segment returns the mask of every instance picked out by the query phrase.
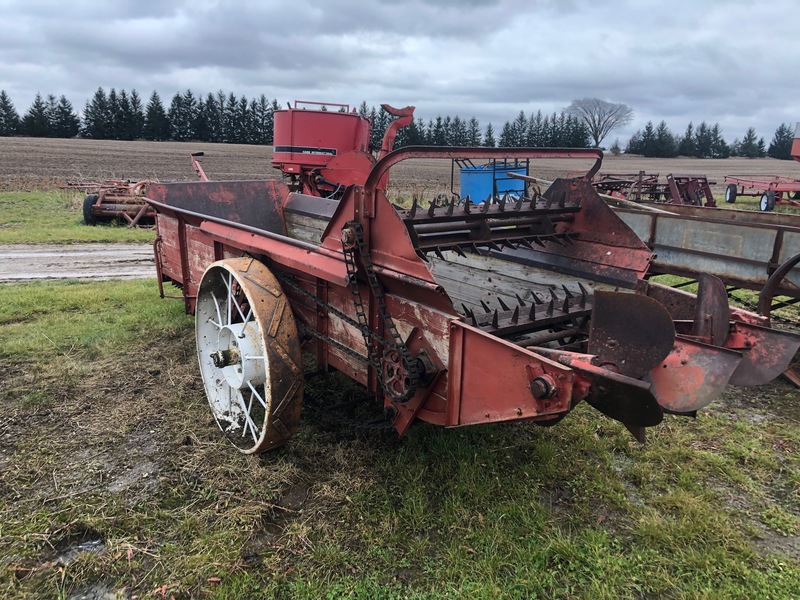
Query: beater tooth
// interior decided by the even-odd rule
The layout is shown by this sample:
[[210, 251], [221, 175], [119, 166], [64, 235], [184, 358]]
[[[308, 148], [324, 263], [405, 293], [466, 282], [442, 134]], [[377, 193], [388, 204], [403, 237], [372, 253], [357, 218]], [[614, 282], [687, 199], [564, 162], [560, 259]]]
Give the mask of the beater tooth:
[[412, 220], [415, 216], [418, 208], [418, 204], [416, 198], [414, 198], [412, 202], [412, 206], [409, 212], [409, 216]]
[[498, 204], [500, 212], [504, 212], [506, 203], [507, 193], [503, 195]]
[[438, 258], [444, 260], [445, 258], [439, 247], [434, 248], [434, 252]]
[[499, 311], [495, 310], [493, 316], [492, 321], [492, 325], [496, 330], [499, 326]]
[[520, 308], [518, 305], [517, 307], [515, 307], [514, 311], [511, 317], [511, 321], [513, 324], [517, 324], [519, 320]]
[[489, 241], [487, 245], [491, 250], [500, 251], [502, 250], [501, 247], [492, 241]]
[[491, 203], [489, 198], [487, 198], [487, 199], [482, 205], [480, 211], [482, 213], [487, 213], [490, 207]]
[[517, 201], [514, 206], [514, 211], [519, 211], [521, 210], [524, 199], [525, 198], [521, 195]]
[[455, 199], [452, 199], [450, 203], [446, 212], [447, 217], [448, 216], [452, 216], [454, 210], [455, 204]]
[[550, 317], [551, 316], [553, 315], [555, 308], [555, 304], [553, 299], [551, 299], [545, 312], [546, 316]]
[[462, 302], [462, 306], [464, 310], [464, 314], [469, 318], [474, 319], [474, 312], [463, 303]]
[[575, 296], [567, 287], [566, 285], [562, 284], [562, 288], [568, 298], [574, 298]]
[[565, 296], [563, 305], [562, 310], [565, 313], [569, 313], [570, 300], [570, 296]]
[[473, 313], [471, 317], [472, 324], [474, 327], [478, 327], [478, 323], [477, 319]]
[[428, 215], [429, 217], [433, 217], [435, 213], [436, 205], [435, 201], [430, 201], [430, 206], [428, 211]]
[[519, 241], [518, 239], [518, 244], [524, 246], [524, 247], [529, 249], [533, 249], [533, 248], [530, 242], [525, 239], [520, 239]]
[[581, 291], [581, 295], [580, 299], [579, 304], [582, 309], [586, 307], [587, 299], [589, 293], [587, 289], [583, 285], [581, 282], [578, 282], [578, 285]]
[[547, 239], [549, 239], [555, 242], [561, 246], [566, 246], [565, 242], [561, 239], [560, 235], [557, 234]]
[[456, 252], [460, 257], [466, 258], [466, 255], [460, 245], [456, 245], [452, 247], [452, 250]]
[[531, 293], [532, 299], [534, 304], [538, 304], [540, 305], [544, 303], [544, 302], [536, 293], [532, 292]]
[[479, 302], [486, 313], [490, 313], [491, 311], [490, 307], [482, 300], [479, 301]]
[[515, 293], [516, 298], [519, 306], [524, 307], [527, 305], [519, 295]]
[[426, 252], [418, 249], [417, 248], [416, 253], [422, 260], [426, 262], [430, 262], [429, 258], [427, 256]]
[[464, 203], [463, 209], [465, 214], [470, 214], [471, 207], [472, 203], [471, 202], [470, 195], [467, 195], [467, 196]]
[[539, 236], [535, 236], [533, 239], [534, 243], [541, 247], [544, 247], [545, 245], [544, 243]]
[[471, 242], [470, 247], [474, 253], [479, 254], [480, 254], [480, 250], [478, 246], [474, 243], [472, 243]]
[[528, 317], [531, 321], [535, 321], [536, 317], [536, 307], [537, 305], [535, 303], [531, 305]]
[[506, 311], [510, 310], [510, 307], [504, 302], [502, 298], [498, 296], [498, 302], [504, 311]]

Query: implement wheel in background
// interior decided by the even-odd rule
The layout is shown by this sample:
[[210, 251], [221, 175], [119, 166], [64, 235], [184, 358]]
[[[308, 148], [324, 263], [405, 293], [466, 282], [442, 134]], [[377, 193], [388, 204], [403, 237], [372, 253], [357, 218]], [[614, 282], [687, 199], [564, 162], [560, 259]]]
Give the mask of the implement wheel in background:
[[765, 192], [761, 197], [759, 205], [760, 210], [765, 212], [774, 210], [775, 206], [776, 198], [775, 192], [770, 190]]
[[97, 219], [92, 213], [92, 208], [97, 201], [99, 195], [95, 194], [89, 194], [84, 198], [83, 205], [83, 216], [85, 225], [93, 226], [97, 224]]
[[736, 184], [727, 184], [725, 191], [725, 203], [735, 203], [738, 189]]
[[276, 278], [263, 264], [251, 258], [236, 258], [215, 262], [205, 270], [198, 292], [196, 311], [196, 331], [198, 358], [206, 394], [215, 420], [228, 439], [243, 453], [250, 454], [272, 449], [283, 444], [291, 438], [299, 422], [303, 391], [303, 376], [299, 338], [291, 308]]

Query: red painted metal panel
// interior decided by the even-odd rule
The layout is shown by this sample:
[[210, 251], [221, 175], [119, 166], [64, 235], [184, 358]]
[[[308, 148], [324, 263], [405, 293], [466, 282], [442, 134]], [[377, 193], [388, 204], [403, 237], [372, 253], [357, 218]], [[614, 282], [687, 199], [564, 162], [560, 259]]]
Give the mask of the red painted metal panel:
[[[571, 369], [514, 344], [500, 339], [463, 323], [454, 321], [451, 326], [451, 331], [447, 425], [454, 426], [525, 419], [550, 415], [555, 416], [570, 410], [574, 375]], [[537, 400], [530, 389], [534, 377], [545, 374], [552, 379], [557, 389], [552, 397]]]

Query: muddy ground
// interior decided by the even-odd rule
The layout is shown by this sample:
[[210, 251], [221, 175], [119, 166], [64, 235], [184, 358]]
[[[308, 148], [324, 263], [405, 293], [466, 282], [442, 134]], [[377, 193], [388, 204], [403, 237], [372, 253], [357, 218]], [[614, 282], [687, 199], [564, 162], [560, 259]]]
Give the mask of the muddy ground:
[[19, 244], [7, 245], [0, 245], [0, 283], [42, 280], [69, 279], [85, 279], [95, 280], [116, 278], [121, 279], [152, 277], [156, 275], [153, 251], [150, 244], [120, 244], [86, 243], [88, 244], [40, 245]]

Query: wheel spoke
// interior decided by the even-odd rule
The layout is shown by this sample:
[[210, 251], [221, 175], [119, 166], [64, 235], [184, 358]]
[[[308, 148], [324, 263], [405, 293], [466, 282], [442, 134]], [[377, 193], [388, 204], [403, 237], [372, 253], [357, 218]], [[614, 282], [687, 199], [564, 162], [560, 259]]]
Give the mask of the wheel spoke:
[[252, 420], [250, 416], [250, 410], [252, 403], [252, 397], [251, 395], [250, 406], [245, 403], [244, 398], [240, 391], [237, 390], [237, 398], [239, 402], [244, 410], [245, 422], [245, 427], [243, 430], [243, 437], [246, 430], [246, 427], [249, 426], [251, 430], [254, 441], [257, 441], [256, 428], [255, 424]]
[[222, 316], [220, 307], [219, 302], [212, 290], [211, 296], [215, 305], [216, 312], [218, 321], [216, 323], [211, 317], [207, 320], [218, 329], [222, 329], [223, 325], [222, 324]]
[[[248, 385], [250, 388], [252, 392], [260, 402], [264, 409], [267, 409], [267, 405], [265, 401], [252, 384], [252, 383], [248, 381]], [[251, 395], [251, 399], [252, 401], [252, 397]]]
[[223, 280], [228, 292], [228, 325], [232, 324], [232, 312], [231, 305], [234, 305], [245, 325], [249, 320], [249, 319], [252, 314], [252, 306], [246, 318], [236, 298], [233, 289], [233, 273], [229, 272], [227, 282], [223, 276]]
[[[247, 316], [243, 318], [243, 328], [244, 330], [244, 325], [245, 327], [253, 316], [253, 310], [251, 306], [248, 312]], [[241, 315], [241, 310], [240, 313]]]
[[232, 273], [227, 272], [228, 278], [225, 277], [225, 271], [220, 276], [227, 290], [227, 304], [226, 308], [227, 312], [227, 320], [226, 324], [229, 325], [232, 323], [232, 312], [231, 305], [234, 300], [232, 292]]

